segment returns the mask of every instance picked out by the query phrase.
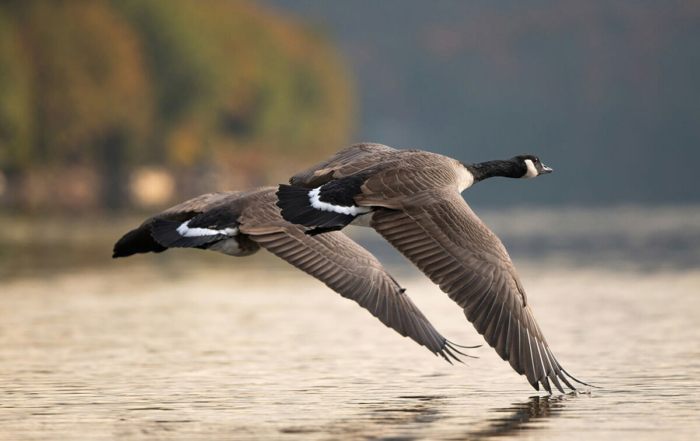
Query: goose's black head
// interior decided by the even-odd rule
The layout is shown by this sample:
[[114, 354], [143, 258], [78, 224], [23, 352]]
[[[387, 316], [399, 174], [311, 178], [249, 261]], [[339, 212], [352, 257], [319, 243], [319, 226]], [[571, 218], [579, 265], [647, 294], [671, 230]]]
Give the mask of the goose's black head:
[[[545, 174], [551, 173], [553, 170], [542, 163], [536, 155], [528, 154], [519, 155], [509, 160], [510, 161], [514, 161], [518, 163], [523, 173], [518, 178], [529, 179]], [[510, 176], [514, 178], [519, 176]]]
[[490, 161], [473, 164], [463, 164], [474, 177], [474, 183], [481, 181], [488, 178], [498, 176], [503, 177], [528, 179], [552, 172], [551, 168], [545, 166], [536, 155], [528, 154], [519, 155], [509, 159]]

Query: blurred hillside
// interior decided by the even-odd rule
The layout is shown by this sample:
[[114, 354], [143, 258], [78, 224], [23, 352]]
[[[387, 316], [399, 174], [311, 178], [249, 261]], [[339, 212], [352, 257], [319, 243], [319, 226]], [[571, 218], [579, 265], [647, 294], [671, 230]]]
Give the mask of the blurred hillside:
[[0, 210], [85, 212], [96, 209], [140, 206], [151, 209], [200, 193], [284, 182], [291, 174], [354, 142], [371, 141], [402, 149], [424, 149], [472, 162], [536, 152], [556, 173], [519, 185], [499, 179], [464, 195], [472, 205], [587, 204], [679, 204], [700, 202], [700, 86], [700, 1], [600, 0], [543, 1], [359, 0], [350, 2], [311, 0], [148, 0], [0, 1]]
[[348, 143], [354, 117], [353, 92], [342, 62], [325, 34], [268, 7], [241, 1], [99, 0], [21, 0], [0, 2], [0, 206], [27, 211], [81, 211], [138, 205], [161, 205], [174, 200], [219, 189], [242, 188], [276, 182]]
[[578, 204], [700, 202], [700, 174], [696, 172], [700, 157], [700, 0], [633, 0], [505, 1], [399, 0], [336, 2], [313, 0], [264, 0], [268, 3], [332, 29], [358, 80], [361, 121], [357, 139], [378, 142], [402, 149], [416, 148], [441, 153], [470, 162], [509, 157], [522, 153], [536, 153], [556, 171], [550, 176], [517, 185], [505, 180], [495, 180], [464, 195], [470, 203], [494, 205], [559, 203]]

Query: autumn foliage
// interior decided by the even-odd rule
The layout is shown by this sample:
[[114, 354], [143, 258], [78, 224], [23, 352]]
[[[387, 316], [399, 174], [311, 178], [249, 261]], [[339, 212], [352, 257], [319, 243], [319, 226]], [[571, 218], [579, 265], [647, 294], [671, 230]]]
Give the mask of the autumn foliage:
[[326, 36], [301, 22], [254, 4], [228, 0], [150, 0], [146, 2], [135, 0], [36, 0], [3, 2], [0, 6], [0, 169], [5, 179], [3, 204], [26, 209], [79, 210], [130, 205], [130, 179], [149, 168], [174, 177], [176, 192], [170, 196], [185, 197], [195, 193], [273, 183], [309, 160], [332, 153], [345, 144], [355, 116], [351, 87], [342, 63]]

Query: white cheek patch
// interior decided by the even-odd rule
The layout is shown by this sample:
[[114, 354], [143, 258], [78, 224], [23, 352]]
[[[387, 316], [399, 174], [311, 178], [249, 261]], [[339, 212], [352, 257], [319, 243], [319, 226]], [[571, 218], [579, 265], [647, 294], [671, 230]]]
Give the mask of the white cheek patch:
[[339, 206], [320, 201], [320, 193], [322, 186], [312, 190], [308, 193], [311, 205], [315, 209], [322, 211], [332, 212], [355, 216], [369, 212], [371, 208], [356, 206]]
[[521, 178], [524, 179], [530, 179], [538, 176], [539, 174], [532, 160], [526, 158], [525, 162], [527, 166], [527, 173]]
[[217, 235], [221, 235], [236, 236], [240, 230], [236, 227], [232, 228], [227, 228], [220, 230], [211, 229], [203, 228], [188, 228], [189, 220], [178, 227], [177, 230], [180, 235], [184, 237], [196, 237]]

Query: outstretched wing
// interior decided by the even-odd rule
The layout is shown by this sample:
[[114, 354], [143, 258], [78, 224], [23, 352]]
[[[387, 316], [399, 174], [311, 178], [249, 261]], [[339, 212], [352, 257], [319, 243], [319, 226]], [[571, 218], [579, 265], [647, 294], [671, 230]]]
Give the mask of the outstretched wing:
[[539, 390], [539, 382], [551, 393], [550, 380], [563, 392], [559, 379], [574, 391], [574, 386], [566, 379], [568, 375], [555, 358], [542, 333], [527, 302], [524, 290], [513, 265], [502, 243], [477, 217], [454, 188], [431, 190], [429, 197], [422, 193], [385, 195], [398, 210], [381, 208], [376, 211], [370, 225], [424, 273], [463, 309], [466, 317], [502, 359], [507, 360], [517, 373], [525, 375], [534, 388]]
[[379, 144], [367, 143], [360, 143], [342, 150], [327, 159], [296, 174], [289, 181], [291, 185], [310, 188], [314, 188], [324, 184], [334, 178], [342, 177], [338, 175], [334, 176], [339, 170], [343, 169], [341, 173], [342, 176], [348, 175], [377, 164], [383, 158], [388, 157], [397, 152], [397, 150], [387, 146]]
[[254, 241], [274, 254], [321, 281], [342, 296], [355, 301], [383, 323], [403, 336], [408, 337], [449, 361], [453, 358], [458, 360], [453, 351], [462, 354], [438, 332], [372, 254], [340, 232], [334, 232], [313, 236], [305, 234], [306, 228], [288, 223], [281, 218], [278, 207], [271, 204], [254, 204], [241, 218], [241, 232], [248, 235]]

